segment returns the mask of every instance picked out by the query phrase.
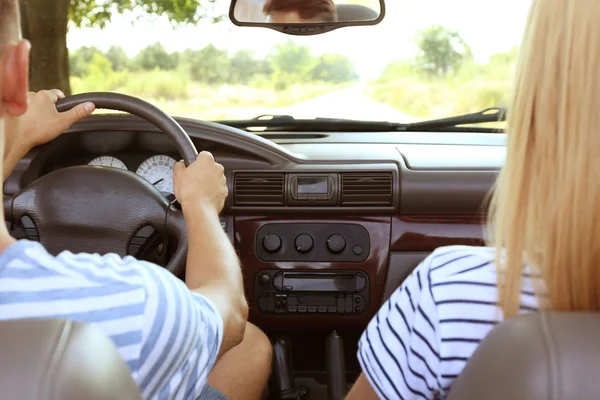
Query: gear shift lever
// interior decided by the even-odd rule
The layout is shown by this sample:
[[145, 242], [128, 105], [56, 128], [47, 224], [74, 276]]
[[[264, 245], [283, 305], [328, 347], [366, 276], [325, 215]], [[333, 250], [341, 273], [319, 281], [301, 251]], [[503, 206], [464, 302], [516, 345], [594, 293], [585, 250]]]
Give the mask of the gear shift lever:
[[346, 374], [344, 348], [343, 339], [338, 335], [336, 331], [333, 331], [331, 335], [327, 338], [326, 345], [326, 356], [328, 383], [328, 400], [343, 400], [346, 394], [346, 388], [347, 384], [346, 379]]
[[279, 400], [300, 400], [301, 398], [300, 392], [295, 386], [293, 374], [291, 355], [291, 344], [289, 340], [284, 338], [280, 338], [275, 341], [273, 348], [273, 379], [275, 387], [275, 394]]

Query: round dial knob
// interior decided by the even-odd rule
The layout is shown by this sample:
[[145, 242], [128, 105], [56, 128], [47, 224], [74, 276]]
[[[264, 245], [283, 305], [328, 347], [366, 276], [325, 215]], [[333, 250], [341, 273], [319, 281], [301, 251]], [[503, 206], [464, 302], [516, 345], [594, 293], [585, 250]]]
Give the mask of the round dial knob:
[[282, 244], [281, 238], [278, 235], [274, 234], [268, 234], [264, 236], [262, 243], [264, 249], [269, 253], [274, 253], [278, 252], [281, 248]]
[[346, 246], [346, 242], [343, 236], [336, 234], [334, 234], [329, 237], [326, 242], [327, 249], [332, 253], [337, 254], [341, 253], [345, 248]]
[[314, 244], [314, 240], [313, 239], [310, 235], [306, 234], [300, 234], [300, 235], [296, 237], [294, 244], [295, 244], [295, 248], [299, 253], [303, 253], [304, 254], [310, 252], [313, 248]]

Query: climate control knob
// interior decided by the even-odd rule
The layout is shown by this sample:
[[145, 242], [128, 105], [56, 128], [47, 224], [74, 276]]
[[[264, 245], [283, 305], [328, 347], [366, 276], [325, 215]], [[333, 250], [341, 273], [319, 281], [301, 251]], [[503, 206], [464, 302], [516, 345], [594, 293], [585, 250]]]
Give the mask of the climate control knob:
[[265, 251], [266, 251], [271, 254], [276, 253], [281, 249], [282, 245], [282, 241], [280, 237], [278, 235], [274, 234], [268, 234], [263, 237], [263, 239], [262, 244]]
[[294, 246], [295, 244], [295, 249], [300, 253], [304, 254], [308, 253], [313, 249], [314, 245], [314, 241], [312, 237], [308, 234], [299, 234], [295, 239]]
[[339, 254], [343, 252], [346, 246], [346, 242], [343, 236], [342, 236], [338, 234], [333, 234], [327, 239], [326, 244], [327, 248], [331, 253], [335, 254]]

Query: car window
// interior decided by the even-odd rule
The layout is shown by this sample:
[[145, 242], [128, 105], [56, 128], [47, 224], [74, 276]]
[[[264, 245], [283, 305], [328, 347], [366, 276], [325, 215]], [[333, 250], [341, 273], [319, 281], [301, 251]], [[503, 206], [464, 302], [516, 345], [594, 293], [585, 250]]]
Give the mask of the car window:
[[[388, 0], [385, 19], [376, 26], [342, 28], [324, 35], [308, 36], [290, 36], [265, 28], [236, 27], [227, 17], [229, 2], [198, 0], [54, 0], [35, 7], [24, 6], [24, 34], [33, 44], [31, 89], [58, 87], [69, 93], [96, 91], [113, 91], [140, 97], [157, 105], [172, 115], [209, 120], [249, 119], [264, 114], [283, 114], [301, 118], [330, 117], [375, 121], [412, 122], [478, 111], [488, 107], [507, 106], [513, 71], [530, 0], [508, 0], [501, 3], [483, 0]], [[258, 14], [264, 0], [243, 0]], [[342, 0], [337, 3], [362, 3], [358, 0]]]

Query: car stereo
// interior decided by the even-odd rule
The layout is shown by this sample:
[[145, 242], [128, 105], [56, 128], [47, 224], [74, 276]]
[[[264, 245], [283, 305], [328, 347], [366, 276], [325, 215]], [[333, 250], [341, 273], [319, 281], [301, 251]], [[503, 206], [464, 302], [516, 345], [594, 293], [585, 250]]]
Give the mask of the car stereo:
[[255, 300], [259, 310], [266, 314], [324, 314], [347, 315], [360, 315], [368, 308], [369, 292], [369, 282], [368, 275], [361, 271], [297, 271], [263, 270], [256, 274], [254, 288]]

